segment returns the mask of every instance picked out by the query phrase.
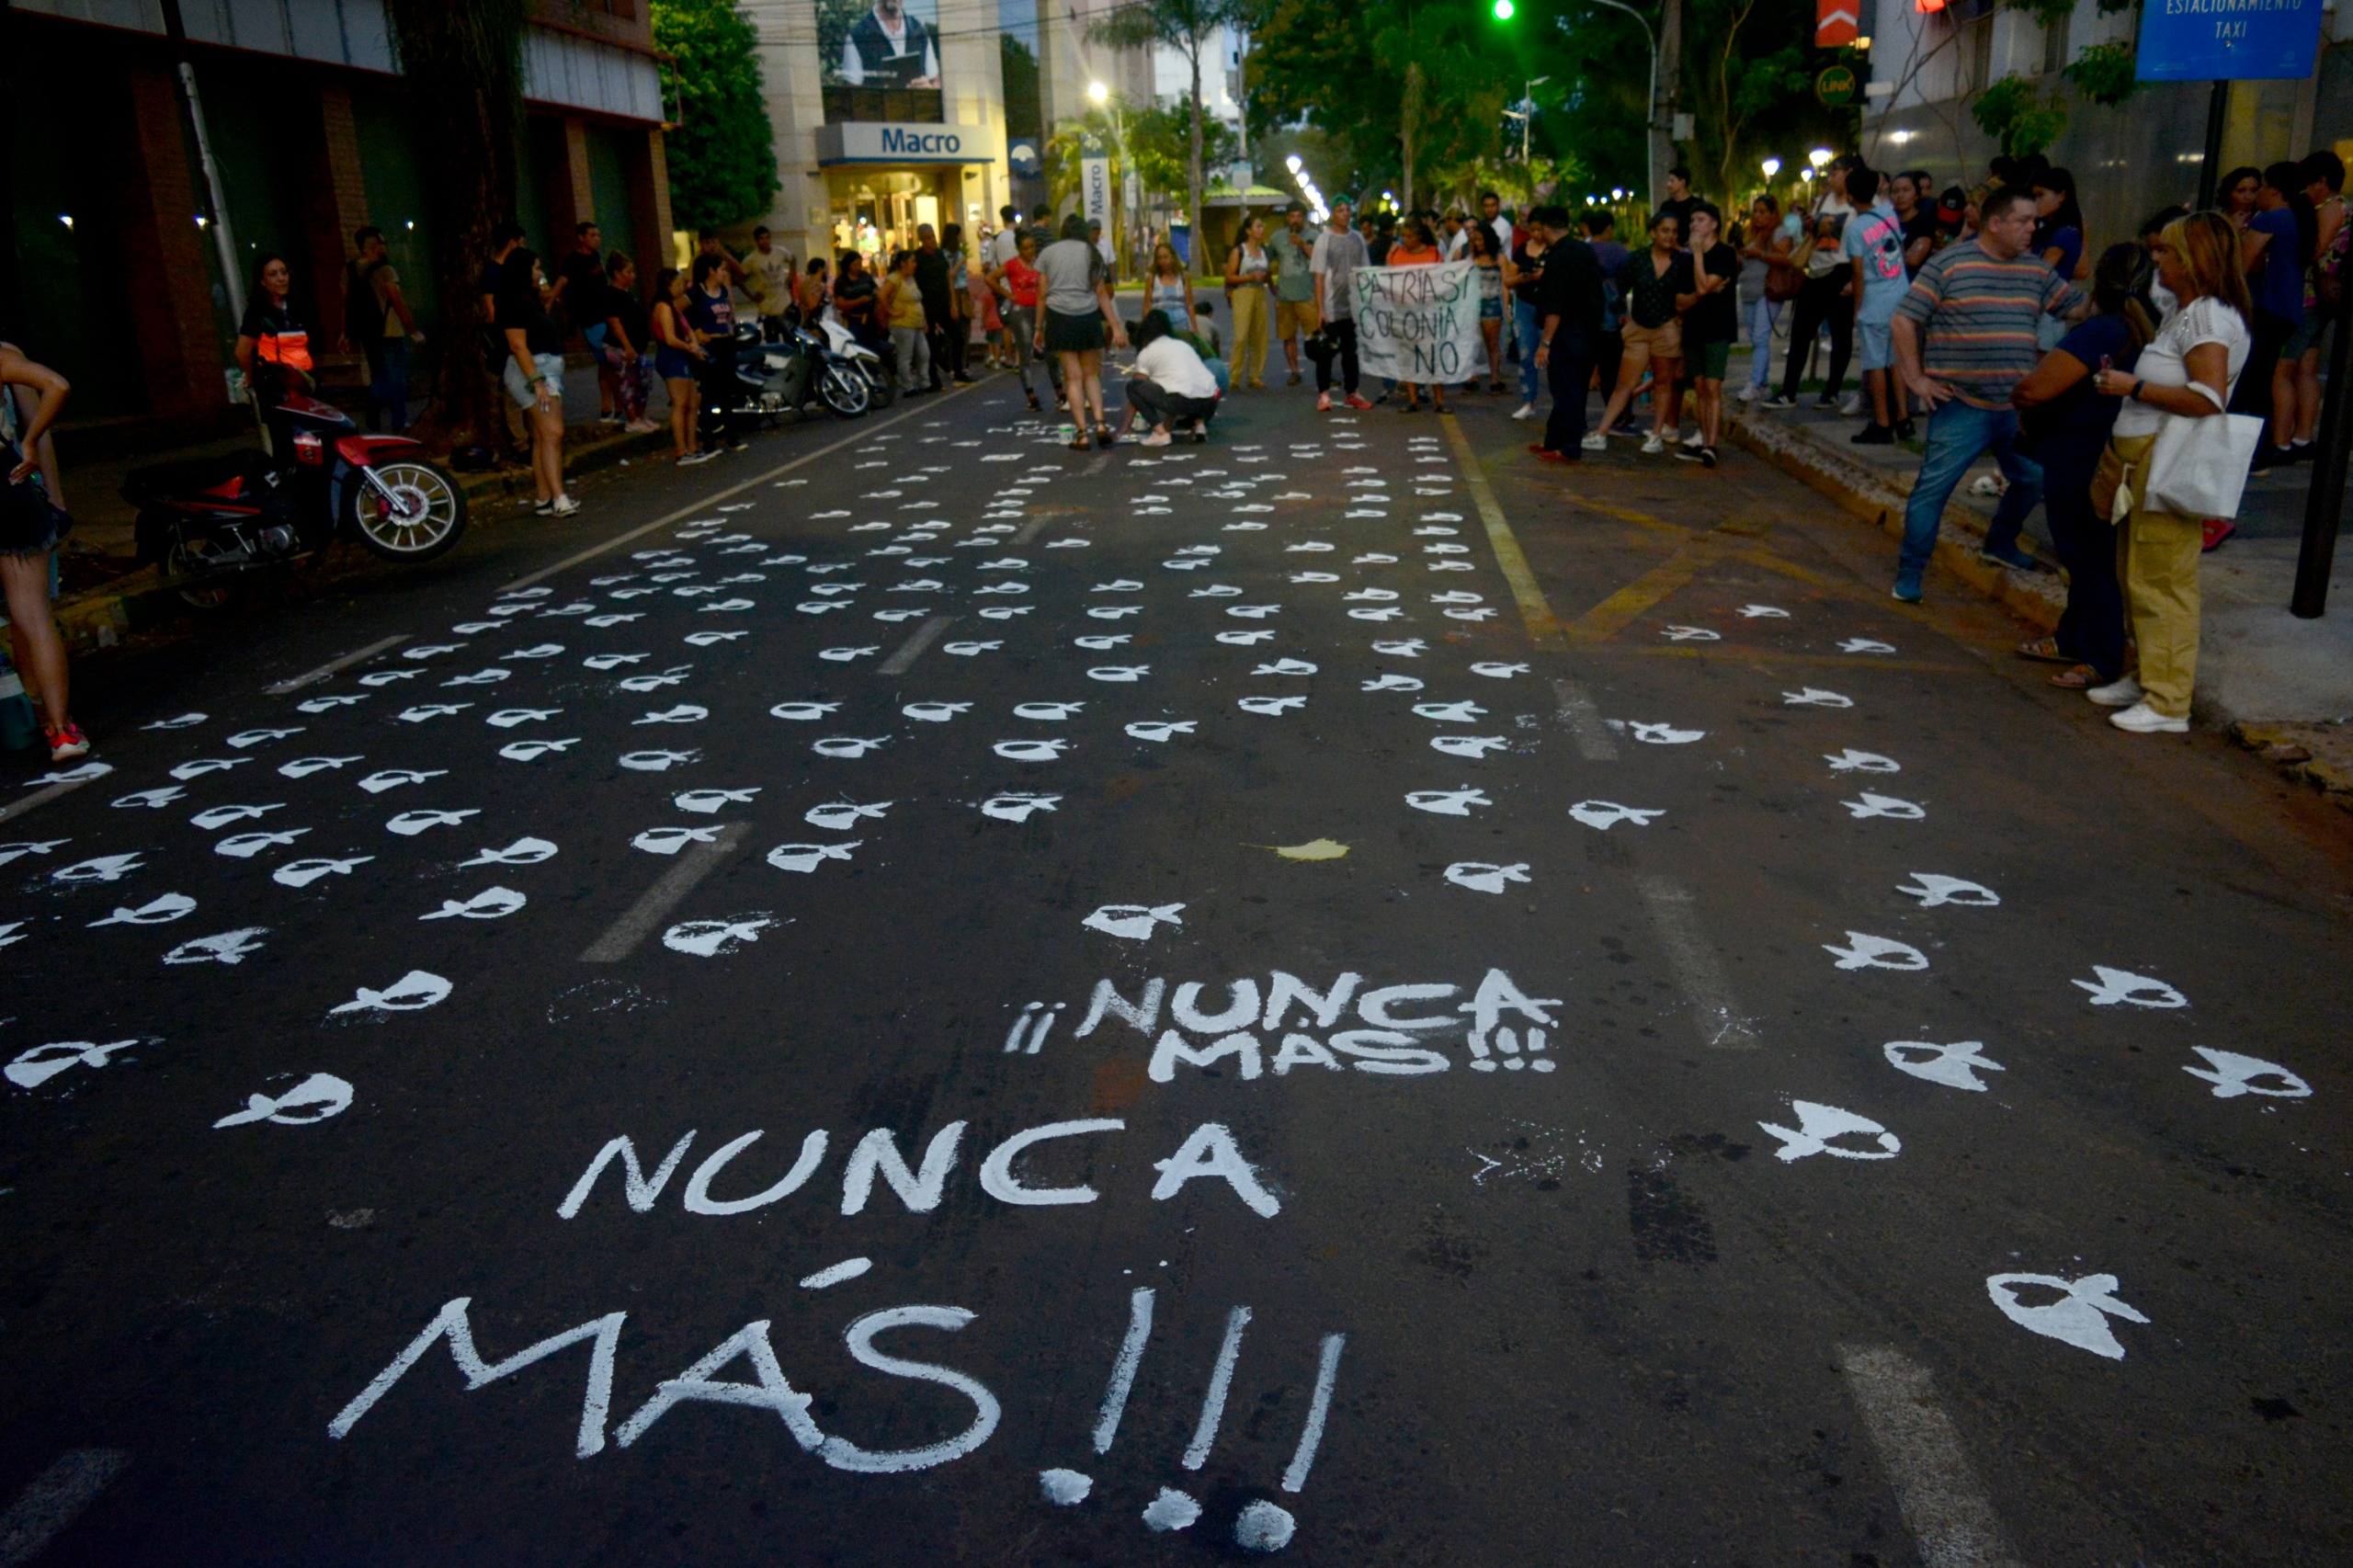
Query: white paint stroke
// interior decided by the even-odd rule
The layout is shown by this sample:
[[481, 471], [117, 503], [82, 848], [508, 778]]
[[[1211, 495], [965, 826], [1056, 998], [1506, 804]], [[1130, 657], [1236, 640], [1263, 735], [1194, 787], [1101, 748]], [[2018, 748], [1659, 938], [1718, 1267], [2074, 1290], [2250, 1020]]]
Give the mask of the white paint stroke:
[[1131, 1291], [1130, 1322], [1115, 1361], [1092, 1435], [1093, 1447], [1098, 1455], [1107, 1453], [1111, 1449], [1131, 1391], [1136, 1373], [1152, 1331], [1155, 1291], [1150, 1288], [1137, 1288]]
[[1914, 1537], [1926, 1568], [2024, 1568], [2009, 1549], [2002, 1525], [1968, 1457], [1957, 1429], [1936, 1397], [1929, 1372], [1890, 1346], [1841, 1345], [1836, 1353], [1847, 1387], [1897, 1498], [1902, 1517]]
[[1295, 1494], [1304, 1488], [1325, 1430], [1337, 1372], [1347, 1337], [1343, 1333], [1325, 1335], [1321, 1344], [1317, 1376], [1301, 1437], [1280, 1483], [1282, 1490]]
[[1199, 1471], [1206, 1461], [1220, 1427], [1245, 1333], [1253, 1314], [1247, 1305], [1233, 1306], [1192, 1437], [1181, 1457], [1180, 1463], [1188, 1470]]

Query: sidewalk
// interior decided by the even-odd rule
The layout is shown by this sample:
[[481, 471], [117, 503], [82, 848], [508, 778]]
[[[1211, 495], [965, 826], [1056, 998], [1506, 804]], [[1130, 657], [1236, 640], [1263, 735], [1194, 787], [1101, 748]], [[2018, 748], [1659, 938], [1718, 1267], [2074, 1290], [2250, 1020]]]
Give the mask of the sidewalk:
[[[123, 636], [176, 612], [179, 601], [160, 585], [155, 566], [141, 566], [136, 560], [135, 511], [119, 494], [131, 468], [230, 454], [254, 445], [250, 433], [74, 467], [65, 473], [66, 500], [76, 523], [58, 558], [60, 587], [55, 614], [70, 652], [114, 646]], [[635, 454], [661, 449], [669, 444], [667, 396], [658, 383], [647, 415], [663, 428], [641, 437], [594, 423], [598, 395], [594, 367], [584, 364], [566, 366], [565, 409], [568, 422], [564, 451], [567, 475], [590, 472]], [[453, 475], [473, 511], [532, 493], [532, 478], [527, 468], [506, 466], [481, 472]]]
[[[2353, 534], [2337, 549], [2326, 616], [2302, 620], [2289, 614], [2310, 474], [2308, 464], [2251, 478], [2235, 535], [2202, 562], [2203, 629], [2194, 719], [2201, 726], [2225, 730], [2333, 794], [2353, 790]], [[1904, 447], [1858, 447], [1848, 439], [1864, 419], [1817, 411], [1808, 392], [1795, 410], [1728, 403], [1730, 437], [1887, 531], [1898, 534], [1920, 454]], [[1997, 500], [1970, 493], [1974, 480], [1998, 472], [1990, 460], [1976, 466], [1948, 505], [1938, 551], [1938, 564], [2038, 626], [2054, 626], [2066, 592], [2062, 575], [1986, 566], [1975, 554]], [[2025, 545], [2046, 562], [2054, 560], [2040, 507], [2027, 522]], [[1745, 383], [1745, 352], [1727, 371], [1728, 392]]]

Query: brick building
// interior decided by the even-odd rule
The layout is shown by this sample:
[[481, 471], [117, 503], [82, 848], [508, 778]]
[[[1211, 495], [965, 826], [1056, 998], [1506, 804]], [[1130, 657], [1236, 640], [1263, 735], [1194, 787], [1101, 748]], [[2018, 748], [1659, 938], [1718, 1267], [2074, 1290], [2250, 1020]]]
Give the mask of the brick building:
[[[18, 0], [0, 12], [0, 84], [5, 84], [17, 299], [0, 302], [32, 354], [62, 369], [76, 385], [69, 437], [88, 450], [132, 447], [233, 425], [225, 385], [235, 331], [165, 19], [170, 0]], [[358, 226], [381, 227], [428, 340], [443, 322], [432, 275], [426, 194], [435, 158], [411, 133], [381, 0], [176, 0], [241, 264], [263, 251], [279, 251], [293, 264], [299, 305], [330, 347], [342, 329], [340, 274]], [[594, 217], [610, 246], [658, 257], [671, 249], [660, 77], [644, 0], [534, 0], [526, 47], [526, 119], [517, 159], [518, 214], [533, 246], [552, 258], [569, 249], [574, 222]]]

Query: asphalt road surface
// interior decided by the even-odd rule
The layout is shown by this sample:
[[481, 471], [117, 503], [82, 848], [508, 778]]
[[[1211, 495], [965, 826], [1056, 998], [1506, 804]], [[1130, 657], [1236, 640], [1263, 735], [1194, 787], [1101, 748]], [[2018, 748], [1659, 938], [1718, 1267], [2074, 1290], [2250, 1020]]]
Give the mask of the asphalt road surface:
[[2349, 1561], [2347, 832], [2216, 741], [2124, 737], [2006, 653], [2019, 629], [1938, 581], [1924, 612], [1886, 598], [1887, 541], [1739, 454], [1720, 472], [1631, 455], [1542, 470], [1489, 401], [1461, 419], [1314, 415], [1300, 391], [1237, 400], [1208, 448], [1068, 451], [1001, 381], [856, 425], [785, 432], [703, 470], [613, 478], [578, 524], [485, 527], [451, 560], [181, 631], [92, 668], [82, 714], [109, 770], [6, 820], [0, 1564], [1174, 1563], [1270, 1557], [1319, 1564], [2328, 1564]]

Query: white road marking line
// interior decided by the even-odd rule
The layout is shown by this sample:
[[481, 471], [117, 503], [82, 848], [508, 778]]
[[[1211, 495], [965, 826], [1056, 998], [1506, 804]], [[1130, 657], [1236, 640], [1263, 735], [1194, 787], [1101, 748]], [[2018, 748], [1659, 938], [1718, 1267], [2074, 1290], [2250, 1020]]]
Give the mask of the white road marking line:
[[878, 675], [896, 676], [904, 674], [923, 653], [934, 642], [955, 618], [950, 615], [928, 619], [878, 667]]
[[272, 696], [284, 695], [326, 679], [344, 669], [362, 662], [410, 640], [410, 634], [400, 634], [387, 638], [305, 673], [263, 687], [263, 694]]
[[704, 877], [733, 852], [748, 834], [747, 824], [724, 824], [714, 839], [688, 846], [676, 863], [579, 957], [582, 962], [616, 962], [629, 956]]
[[20, 1492], [0, 1518], [0, 1568], [15, 1568], [33, 1561], [88, 1507], [130, 1461], [131, 1454], [119, 1449], [86, 1449], [64, 1452]]
[[[870, 438], [873, 433], [932, 410], [936, 405], [928, 404], [871, 426], [720, 491], [711, 494], [639, 528], [633, 528], [541, 570], [503, 585], [496, 592], [505, 595], [535, 584], [658, 530], [675, 525], [694, 514], [853, 444]], [[947, 395], [959, 395], [965, 389], [958, 388]]]
[[1926, 1568], [2023, 1568], [2009, 1548], [1999, 1519], [1972, 1468], [1955, 1426], [1935, 1400], [1930, 1373], [1890, 1346], [1843, 1345], [1836, 1353], [1851, 1395], [1871, 1437]]
[[32, 811], [38, 807], [81, 788], [95, 779], [86, 778], [54, 783], [0, 808], [0, 823], [4, 823]]
[[1716, 951], [1698, 925], [1691, 893], [1671, 879], [1653, 874], [1636, 878], [1636, 884], [1675, 972], [1677, 985], [1691, 1008], [1702, 1043], [1718, 1050], [1755, 1050], [1762, 1043], [1736, 1007]]
[[1557, 678], [1552, 683], [1559, 703], [1557, 717], [1572, 728], [1581, 755], [1587, 760], [1616, 760], [1619, 754], [1616, 743], [1589, 695], [1576, 682]]

